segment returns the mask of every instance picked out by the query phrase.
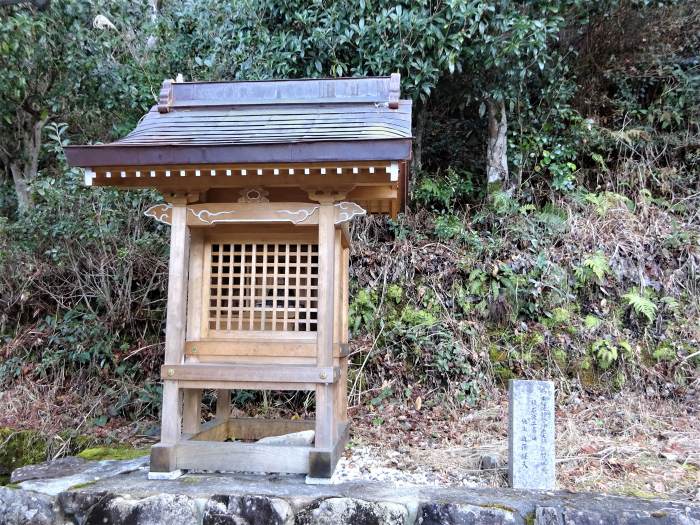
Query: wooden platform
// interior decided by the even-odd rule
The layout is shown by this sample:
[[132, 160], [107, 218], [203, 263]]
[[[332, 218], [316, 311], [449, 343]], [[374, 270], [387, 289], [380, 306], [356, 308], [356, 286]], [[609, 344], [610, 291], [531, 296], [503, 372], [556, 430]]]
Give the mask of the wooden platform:
[[251, 418], [233, 418], [223, 421], [214, 421], [207, 424], [197, 433], [189, 436], [183, 434], [181, 440], [173, 444], [160, 443], [152, 447], [150, 472], [170, 472], [178, 470], [231, 472], [243, 471], [263, 473], [267, 472], [305, 474], [319, 478], [330, 477], [348, 439], [348, 424], [341, 424], [337, 431], [337, 439], [332, 448], [322, 448], [314, 446], [292, 446], [261, 444], [246, 441], [314, 429], [316, 422], [312, 420], [278, 420]]

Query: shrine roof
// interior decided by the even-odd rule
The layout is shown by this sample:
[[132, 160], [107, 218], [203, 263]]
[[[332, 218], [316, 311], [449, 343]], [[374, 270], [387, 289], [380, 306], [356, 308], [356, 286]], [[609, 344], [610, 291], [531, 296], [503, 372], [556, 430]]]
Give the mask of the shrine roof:
[[65, 148], [70, 165], [92, 168], [103, 166], [137, 166], [202, 164], [347, 161], [408, 160], [411, 156], [411, 101], [399, 98], [399, 74], [388, 77], [229, 82], [186, 82], [164, 81], [158, 102], [141, 120], [133, 131], [120, 140], [107, 144], [72, 146]]

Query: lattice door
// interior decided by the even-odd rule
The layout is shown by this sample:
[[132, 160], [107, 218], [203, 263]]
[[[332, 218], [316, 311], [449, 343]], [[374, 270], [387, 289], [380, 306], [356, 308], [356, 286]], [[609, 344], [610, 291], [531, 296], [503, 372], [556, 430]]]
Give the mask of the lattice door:
[[209, 278], [206, 325], [211, 336], [225, 336], [227, 332], [248, 331], [272, 331], [315, 332], [317, 328], [318, 286], [318, 245], [313, 243], [296, 243], [284, 241], [259, 243], [249, 242], [212, 242], [207, 245], [204, 264], [208, 264]]

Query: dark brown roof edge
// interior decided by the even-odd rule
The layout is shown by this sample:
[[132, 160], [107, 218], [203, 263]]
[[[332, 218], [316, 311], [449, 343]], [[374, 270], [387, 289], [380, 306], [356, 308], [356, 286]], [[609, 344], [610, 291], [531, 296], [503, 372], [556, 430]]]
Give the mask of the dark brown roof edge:
[[397, 109], [400, 92], [400, 74], [394, 73], [387, 77], [355, 77], [304, 79], [300, 80], [288, 79], [265, 81], [209, 82], [176, 82], [171, 79], [164, 79], [159, 96], [158, 112], [165, 113], [177, 108], [181, 108], [260, 104], [268, 105], [289, 104], [311, 104], [323, 102], [347, 103], [352, 102], [363, 102], [388, 103], [390, 109]]
[[283, 144], [197, 145], [169, 145], [149, 146], [110, 144], [102, 145], [66, 146], [66, 155], [69, 165], [82, 167], [186, 164], [265, 163], [282, 162], [286, 163], [305, 162], [344, 161], [409, 160], [412, 155], [412, 138], [371, 140], [369, 141], [331, 141]]

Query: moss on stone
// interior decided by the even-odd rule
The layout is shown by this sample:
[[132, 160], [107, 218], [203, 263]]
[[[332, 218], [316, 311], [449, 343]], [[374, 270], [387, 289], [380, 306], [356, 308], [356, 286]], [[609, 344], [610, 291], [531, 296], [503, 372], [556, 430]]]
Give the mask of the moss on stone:
[[627, 495], [643, 499], [658, 499], [661, 495], [640, 489], [635, 488], [622, 492]]
[[516, 509], [500, 503], [486, 503], [488, 504], [480, 505], [486, 508], [489, 508], [501, 510], [511, 513], [515, 514], [517, 512]]
[[149, 454], [149, 449], [137, 449], [129, 447], [95, 447], [86, 449], [79, 453], [77, 456], [87, 460], [126, 460], [133, 459]]
[[201, 478], [194, 476], [188, 475], [190, 476], [185, 476], [181, 477], [178, 481], [181, 483], [189, 484], [196, 485], [194, 484], [199, 484], [202, 482], [202, 478]]
[[22, 466], [42, 462], [47, 459], [48, 441], [46, 437], [42, 436], [39, 432], [31, 430], [19, 430], [8, 428], [0, 428], [0, 443], [4, 443], [0, 450], [0, 472], [8, 474], [13, 470]]
[[96, 483], [96, 481], [89, 481], [81, 483], [79, 483], [71, 486], [69, 490], [78, 490], [92, 485]]

